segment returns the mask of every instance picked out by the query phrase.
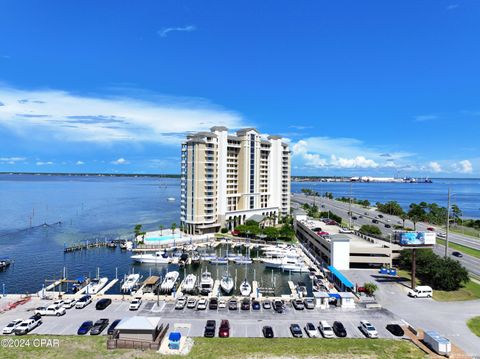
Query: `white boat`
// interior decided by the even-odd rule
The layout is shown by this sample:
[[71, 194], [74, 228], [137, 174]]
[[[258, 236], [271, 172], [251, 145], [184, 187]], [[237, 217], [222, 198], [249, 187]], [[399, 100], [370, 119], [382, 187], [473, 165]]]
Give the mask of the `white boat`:
[[199, 264], [201, 259], [201, 257], [199, 253], [200, 252], [195, 251], [193, 252], [192, 252], [191, 256], [191, 260], [192, 264]]
[[129, 274], [122, 285], [121, 290], [123, 292], [128, 292], [130, 291], [136, 286], [140, 279], [140, 274], [134, 273], [136, 274]]
[[232, 291], [234, 287], [234, 283], [233, 278], [228, 274], [230, 273], [225, 273], [222, 277], [220, 281], [220, 286], [222, 289], [226, 294], [230, 294]]
[[137, 262], [142, 263], [166, 264], [167, 264], [171, 262], [171, 258], [164, 252], [156, 252], [153, 254], [150, 253], [146, 254], [140, 254], [131, 256], [131, 260], [132, 259]]
[[96, 278], [92, 279], [88, 285], [85, 293], [89, 295], [97, 294], [107, 283], [109, 278], [105, 277], [101, 277], [103, 278]]
[[175, 201], [176, 199], [173, 197], [168, 197], [167, 200], [171, 202]]
[[214, 285], [214, 281], [212, 277], [210, 272], [206, 271], [202, 273], [200, 282], [199, 287], [200, 293], [205, 295], [206, 294], [210, 293], [212, 290]]
[[213, 259], [212, 258], [209, 262], [212, 264], [214, 264], [223, 265], [228, 264], [228, 259], [223, 257], [218, 257]]
[[246, 278], [242, 283], [240, 287], [240, 291], [242, 296], [249, 296], [250, 294], [252, 289], [250, 283], [249, 283]]
[[251, 264], [253, 262], [251, 258], [249, 257], [243, 256], [245, 257], [240, 257], [236, 259], [233, 260], [235, 264]]
[[302, 263], [297, 261], [290, 261], [288, 260], [279, 267], [284, 271], [293, 272], [297, 272], [304, 273], [309, 272], [309, 268]]
[[179, 272], [177, 271], [172, 271], [167, 273], [160, 287], [161, 292], [166, 293], [168, 293], [172, 291], [177, 280], [179, 276]]
[[182, 292], [188, 293], [192, 292], [195, 288], [196, 280], [196, 275], [192, 274], [190, 274], [186, 276], [182, 283], [181, 288]]
[[131, 241], [126, 241], [125, 246], [126, 244], [126, 248], [124, 248], [128, 251], [132, 251], [133, 247], [133, 242]]

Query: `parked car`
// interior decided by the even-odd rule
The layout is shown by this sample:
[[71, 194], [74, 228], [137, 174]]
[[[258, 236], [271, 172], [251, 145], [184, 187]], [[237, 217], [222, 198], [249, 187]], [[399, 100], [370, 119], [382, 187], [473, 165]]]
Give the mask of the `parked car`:
[[197, 310], [206, 310], [207, 306], [208, 302], [207, 304], [207, 300], [208, 299], [203, 298], [199, 299], [197, 306]]
[[332, 328], [334, 332], [337, 337], [346, 337], [347, 335], [346, 329], [340, 321], [335, 321], [333, 324]]
[[230, 325], [228, 320], [222, 320], [219, 329], [219, 337], [229, 337], [230, 331]]
[[90, 335], [99, 335], [108, 325], [109, 324], [109, 320], [105, 318], [104, 318], [97, 320], [93, 326], [90, 331]]
[[196, 308], [197, 302], [198, 301], [194, 298], [189, 298], [187, 304], [187, 308], [192, 309]]
[[113, 301], [109, 298], [103, 298], [99, 300], [98, 300], [96, 304], [96, 310], [103, 310], [109, 306], [112, 302]]
[[121, 319], [117, 319], [113, 321], [108, 328], [107, 333], [109, 335], [113, 335], [117, 326], [121, 321]]
[[299, 325], [297, 324], [291, 324], [290, 326], [290, 330], [293, 337], [299, 338], [303, 337], [303, 334], [301, 329]]
[[375, 223], [376, 224], [380, 222], [376, 219], [372, 219], [372, 223]]
[[319, 328], [324, 338], [334, 338], [335, 335], [334, 332], [332, 328], [327, 321], [323, 320], [319, 322]]
[[76, 301], [77, 300], [73, 298], [71, 299], [66, 299], [63, 304], [63, 307], [66, 309], [70, 309], [74, 307], [75, 307]]
[[453, 251], [452, 254], [453, 256], [461, 258], [463, 257], [463, 254], [457, 251]]
[[129, 310], [134, 311], [138, 310], [140, 307], [142, 303], [142, 299], [140, 298], [134, 298], [131, 302], [129, 306]]
[[440, 238], [446, 238], [446, 233], [441, 232], [437, 232], [436, 235]]
[[37, 314], [27, 319], [22, 321], [13, 331], [15, 335], [22, 335], [26, 334], [31, 331], [37, 327], [42, 323], [41, 316]]
[[51, 304], [59, 306], [63, 306], [64, 302], [64, 300], [60, 299], [56, 300]]
[[38, 314], [42, 316], [46, 315], [47, 311], [47, 307], [37, 307], [36, 309], [35, 307], [34, 314]]
[[310, 322], [309, 322], [305, 325], [304, 329], [307, 334], [310, 338], [317, 338], [320, 336], [318, 330], [314, 324]]
[[47, 307], [45, 315], [48, 316], [61, 316], [66, 314], [66, 309], [61, 305], [57, 305], [53, 304]]
[[3, 329], [2, 333], [5, 334], [11, 334], [13, 333], [15, 328], [22, 322], [22, 319], [17, 319], [8, 323]]
[[389, 224], [385, 224], [384, 227], [387, 228], [391, 228], [391, 225]]
[[236, 299], [234, 298], [233, 298], [229, 300], [228, 304], [229, 310], [237, 310], [238, 308], [238, 304]]
[[216, 298], [211, 298], [209, 301], [209, 309], [212, 310], [217, 310], [218, 306], [218, 299]]
[[84, 335], [88, 333], [93, 326], [93, 321], [86, 321], [82, 323], [82, 324], [79, 328], [77, 332], [78, 335]]
[[241, 310], [250, 310], [250, 300], [246, 298], [242, 300], [241, 306]]
[[264, 326], [262, 329], [263, 336], [266, 338], [274, 338], [274, 334], [273, 330], [271, 326]]
[[215, 336], [216, 326], [216, 321], [214, 320], [207, 320], [206, 325], [204, 331], [204, 337], [206, 337], [210, 338]]
[[293, 306], [296, 310], [304, 310], [304, 304], [302, 300], [300, 299], [295, 299], [291, 301], [291, 302]]
[[260, 302], [257, 300], [253, 300], [251, 306], [253, 311], [254, 310], [260, 310], [261, 308]]
[[269, 300], [265, 300], [265, 302], [264, 300], [262, 304], [263, 308], [264, 309], [271, 309], [272, 307], [271, 301]]
[[419, 298], [431, 298], [433, 295], [433, 291], [431, 287], [429, 286], [418, 286], [414, 289], [409, 290], [408, 294], [410, 297]]
[[386, 327], [386, 329], [394, 335], [397, 336], [401, 337], [404, 335], [404, 331], [401, 327], [400, 325], [396, 324], [388, 324]]
[[175, 310], [182, 310], [186, 306], [187, 300], [185, 297], [180, 297], [182, 298], [178, 298], [175, 305]]
[[369, 338], [378, 338], [378, 333], [376, 329], [369, 321], [365, 320], [361, 320], [360, 323], [360, 330]]
[[75, 307], [77, 309], [82, 309], [86, 306], [92, 302], [91, 296], [90, 295], [87, 295], [83, 296], [76, 302]]
[[315, 308], [315, 303], [314, 299], [310, 298], [305, 298], [303, 302], [304, 304], [305, 309], [311, 310]]
[[221, 309], [226, 308], [227, 303], [226, 300], [222, 299], [220, 299], [218, 303], [218, 308]]
[[275, 312], [279, 313], [283, 313], [284, 309], [284, 303], [280, 300], [275, 300], [273, 305]]
[[359, 217], [353, 216], [352, 215], [352, 220], [357, 220], [358, 218]]
[[430, 231], [435, 231], [435, 228], [431, 227], [427, 227], [427, 230]]
[[382, 214], [378, 214], [378, 218], [383, 218], [384, 216]]

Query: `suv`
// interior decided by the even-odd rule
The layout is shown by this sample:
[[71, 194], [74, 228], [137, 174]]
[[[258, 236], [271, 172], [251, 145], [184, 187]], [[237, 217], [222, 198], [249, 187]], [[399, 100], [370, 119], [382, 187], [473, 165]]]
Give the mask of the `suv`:
[[233, 298], [229, 300], [228, 305], [229, 310], [237, 310], [238, 308], [237, 300], [234, 298]]
[[241, 310], [250, 310], [250, 300], [246, 298], [242, 300], [241, 306]]
[[140, 298], [134, 298], [131, 302], [129, 306], [129, 310], [138, 310], [140, 307], [142, 303], [142, 299]]
[[334, 338], [334, 332], [332, 328], [328, 323], [328, 322], [323, 320], [318, 324], [320, 324], [319, 327], [322, 334], [324, 338]]
[[378, 334], [375, 327], [368, 321], [366, 320], [362, 320], [360, 323], [360, 328], [363, 333], [369, 338], [378, 338]]
[[314, 299], [310, 298], [305, 298], [303, 302], [304, 304], [305, 309], [306, 309], [310, 310], [315, 308], [315, 303]]
[[222, 320], [219, 329], [219, 337], [227, 337], [228, 339], [230, 332], [230, 328], [229, 321], [227, 320]]
[[293, 337], [300, 338], [304, 337], [303, 336], [302, 330], [298, 324], [291, 324], [290, 326], [290, 330]]
[[206, 337], [210, 338], [215, 336], [216, 325], [216, 321], [214, 320], [207, 320], [206, 325], [204, 331], [204, 337]]
[[216, 298], [211, 298], [209, 302], [209, 306], [208, 306], [210, 310], [217, 310], [218, 306], [218, 299]]
[[294, 299], [293, 301], [292, 299], [292, 304], [295, 309], [298, 310], [304, 310], [304, 304], [302, 300], [300, 299]]
[[47, 307], [45, 315], [50, 316], [58, 316], [65, 315], [66, 313], [66, 309], [61, 305], [56, 305], [54, 304]]
[[275, 300], [273, 305], [274, 309], [277, 313], [283, 313], [284, 307], [284, 303], [280, 300]]
[[184, 309], [185, 306], [187, 302], [187, 299], [184, 297], [180, 297], [182, 298], [178, 298], [175, 305], [175, 310], [180, 310]]
[[77, 309], [81, 309], [83, 308], [92, 302], [92, 300], [90, 295], [86, 295], [82, 297], [76, 302], [75, 307]]
[[109, 320], [107, 319], [98, 319], [93, 326], [90, 331], [90, 335], [98, 335], [108, 326], [109, 322]]
[[264, 326], [262, 329], [263, 334], [265, 338], [274, 338], [274, 335], [273, 330], [271, 326]]

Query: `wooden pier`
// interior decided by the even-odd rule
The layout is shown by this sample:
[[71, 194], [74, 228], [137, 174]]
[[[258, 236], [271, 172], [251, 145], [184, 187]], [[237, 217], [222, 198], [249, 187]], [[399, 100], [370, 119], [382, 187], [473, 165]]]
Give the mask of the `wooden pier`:
[[64, 245], [64, 253], [68, 253], [72, 252], [85, 250], [93, 248], [107, 247], [111, 247], [113, 249], [117, 247], [117, 241], [111, 241], [113, 240], [108, 241], [104, 240], [103, 241], [99, 241], [91, 242], [87, 241], [84, 243], [80, 243], [74, 244], [70, 246]]
[[96, 294], [98, 295], [103, 295], [110, 289], [118, 282], [118, 279], [114, 279], [111, 281], [103, 288]]

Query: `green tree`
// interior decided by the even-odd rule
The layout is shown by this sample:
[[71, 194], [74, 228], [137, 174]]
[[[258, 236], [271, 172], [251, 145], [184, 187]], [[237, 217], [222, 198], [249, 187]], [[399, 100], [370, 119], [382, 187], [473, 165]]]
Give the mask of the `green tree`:
[[405, 222], [408, 218], [408, 215], [404, 212], [398, 217], [400, 217], [403, 223], [402, 226], [402, 228], [405, 228]]
[[359, 231], [359, 232], [364, 234], [369, 235], [381, 236], [382, 233], [379, 227], [374, 225], [362, 225]]
[[387, 214], [399, 216], [403, 214], [404, 212], [403, 208], [400, 205], [397, 201], [390, 201], [383, 204], [379, 202], [376, 203], [376, 206], [379, 211]]
[[285, 223], [282, 226], [279, 230], [279, 237], [290, 240], [294, 238], [295, 234], [293, 227], [290, 225]]
[[452, 216], [454, 220], [455, 225], [456, 224], [460, 222], [461, 224], [461, 219], [462, 213], [461, 209], [455, 204], [454, 203], [451, 207], [452, 212]]
[[263, 234], [267, 236], [267, 238], [275, 240], [279, 237], [279, 231], [277, 228], [273, 227], [265, 227], [262, 231]]
[[175, 232], [176, 227], [177, 229], [177, 225], [176, 223], [172, 223], [171, 226], [171, 230], [173, 235]]
[[373, 296], [376, 291], [377, 291], [378, 287], [377, 285], [371, 282], [365, 282], [364, 285], [365, 291], [368, 296]]
[[141, 235], [142, 233], [142, 224], [137, 224], [136, 226], [135, 224], [134, 230], [135, 238]]
[[164, 225], [159, 225], [160, 235], [162, 235], [164, 227]]

